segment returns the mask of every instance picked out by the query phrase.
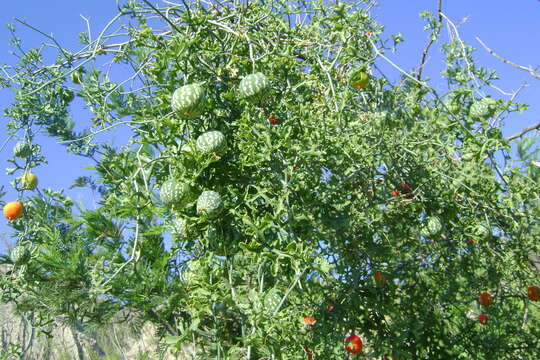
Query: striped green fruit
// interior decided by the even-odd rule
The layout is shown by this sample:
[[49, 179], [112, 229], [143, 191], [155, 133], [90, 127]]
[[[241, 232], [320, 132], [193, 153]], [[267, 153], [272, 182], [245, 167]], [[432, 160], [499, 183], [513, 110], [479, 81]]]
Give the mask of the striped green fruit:
[[196, 141], [196, 146], [198, 150], [204, 153], [214, 153], [221, 154], [225, 153], [227, 144], [224, 134], [217, 130], [213, 130], [204, 133], [199, 136]]
[[246, 99], [253, 101], [258, 101], [262, 100], [267, 93], [270, 83], [269, 79], [262, 73], [258, 72], [258, 73], [251, 74], [244, 77], [241, 81], [239, 85], [239, 89], [240, 97]]
[[477, 224], [473, 229], [473, 232], [475, 236], [479, 239], [485, 239], [489, 238], [492, 234], [491, 230], [488, 224], [484, 223], [479, 223], [481, 224]]
[[487, 97], [473, 103], [470, 108], [469, 112], [470, 116], [474, 118], [487, 119], [491, 117], [495, 114], [496, 110], [496, 101], [491, 98]]
[[426, 237], [434, 236], [438, 234], [442, 231], [442, 224], [440, 220], [437, 216], [429, 216], [424, 224], [422, 231], [422, 235]]
[[24, 246], [20, 245], [17, 245], [16, 247], [12, 249], [10, 256], [11, 259], [14, 264], [17, 265], [25, 264], [30, 258], [30, 253], [28, 249]]
[[32, 173], [24, 173], [19, 179], [21, 183], [21, 188], [24, 190], [33, 190], [37, 187], [38, 183], [38, 179], [36, 175]]
[[185, 239], [189, 238], [189, 232], [188, 225], [187, 221], [183, 218], [175, 218], [172, 223], [172, 233], [179, 239]]
[[16, 144], [13, 149], [13, 153], [15, 157], [24, 158], [25, 158], [29, 157], [32, 153], [32, 149], [30, 144], [26, 142], [22, 141]]
[[220, 214], [223, 208], [223, 203], [221, 197], [217, 192], [208, 190], [202, 193], [197, 200], [196, 206], [197, 212], [199, 215], [211, 218], [215, 217]]
[[189, 185], [185, 183], [182, 183], [174, 179], [170, 179], [163, 183], [160, 189], [160, 198], [164, 205], [179, 205], [181, 206], [188, 202], [191, 189]]
[[204, 110], [204, 108], [206, 101], [205, 90], [198, 84], [189, 84], [181, 87], [175, 90], [172, 96], [171, 105], [174, 111], [178, 112], [183, 118], [193, 119], [201, 115]]
[[280, 290], [273, 288], [267, 291], [264, 297], [263, 302], [265, 312], [269, 313], [273, 313], [277, 308], [281, 302], [284, 296], [284, 295]]

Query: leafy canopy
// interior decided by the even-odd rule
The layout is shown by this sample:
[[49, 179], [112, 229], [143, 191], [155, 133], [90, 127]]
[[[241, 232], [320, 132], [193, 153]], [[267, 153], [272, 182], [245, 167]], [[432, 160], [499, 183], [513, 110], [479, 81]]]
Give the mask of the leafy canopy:
[[[78, 178], [73, 187], [89, 187], [101, 196], [95, 209], [77, 209], [61, 190], [23, 191], [19, 182], [13, 181], [25, 206], [25, 216], [11, 223], [19, 245], [29, 248], [30, 259], [0, 278], [1, 301], [15, 302], [21, 311], [35, 311], [38, 327], [53, 319], [93, 326], [111, 321], [121, 313], [156, 324], [164, 343], [179, 351], [192, 345], [200, 359], [304, 359], [310, 352], [325, 360], [345, 356], [344, 339], [355, 333], [363, 340], [362, 356], [375, 359], [390, 353], [396, 359], [538, 359], [540, 333], [538, 304], [527, 299], [527, 287], [538, 282], [538, 274], [527, 259], [538, 251], [539, 224], [538, 169], [530, 165], [532, 140], [519, 143], [523, 167], [511, 162], [510, 143], [499, 130], [506, 116], [525, 107], [508, 100], [484, 96], [496, 74], [475, 65], [471, 49], [457, 38], [443, 45], [447, 90], [435, 91], [419, 71], [402, 73], [399, 80], [391, 82], [377, 66], [402, 38], [396, 34], [392, 43], [382, 38], [382, 28], [370, 16], [371, 2], [276, 1], [195, 1], [157, 5], [147, 1], [129, 1], [119, 7], [119, 13], [97, 37], [85, 32], [79, 35], [83, 48], [75, 53], [56, 44], [57, 57], [48, 64], [44, 47], [26, 50], [15, 40], [20, 57], [15, 67], [5, 67], [0, 82], [15, 91], [15, 100], [4, 113], [12, 119], [6, 125], [10, 135], [33, 146], [30, 156], [10, 160], [14, 166], [7, 172], [15, 177], [46, 163], [39, 146], [40, 131], [61, 141], [67, 151], [94, 162], [92, 173]], [[89, 126], [69, 115], [75, 97], [93, 114]], [[97, 138], [117, 128], [130, 135], [126, 143], [116, 147]], [[436, 42], [443, 23], [426, 11], [431, 40]], [[490, 307], [478, 305], [477, 296], [486, 290], [494, 297]], [[484, 326], [475, 317], [482, 312], [490, 316]], [[207, 131], [220, 131], [217, 136], [196, 140]], [[179, 94], [172, 107], [174, 90], [195, 84]], [[350, 76], [360, 76], [362, 86], [350, 83]], [[315, 325], [303, 324], [307, 315], [316, 320]], [[240, 87], [241, 80], [255, 73], [251, 80]], [[1, 262], [12, 264], [7, 254]]]

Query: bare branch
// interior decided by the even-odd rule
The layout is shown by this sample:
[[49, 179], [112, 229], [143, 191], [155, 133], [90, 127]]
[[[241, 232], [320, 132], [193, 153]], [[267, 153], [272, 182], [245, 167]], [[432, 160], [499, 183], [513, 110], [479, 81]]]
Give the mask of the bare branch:
[[498, 59], [512, 66], [517, 68], [528, 72], [534, 77], [538, 79], [540, 79], [540, 73], [539, 73], [530, 67], [526, 67], [512, 62], [502, 57], [496, 53], [483, 42], [482, 42], [480, 38], [476, 37], [476, 40], [492, 55]]
[[[419, 66], [418, 69], [417, 79], [421, 81], [422, 72], [426, 62], [428, 53], [430, 48], [440, 33], [440, 27], [437, 27], [430, 37], [430, 39], [422, 53], [421, 61]], [[438, 21], [441, 25], [443, 19], [442, 16], [442, 0], [438, 0], [438, 6], [437, 10], [438, 16]]]
[[520, 137], [531, 131], [540, 129], [540, 122], [537, 122], [537, 123], [529, 127], [525, 128], [519, 132], [513, 135], [508, 137], [507, 140], [509, 140], [509, 141]]

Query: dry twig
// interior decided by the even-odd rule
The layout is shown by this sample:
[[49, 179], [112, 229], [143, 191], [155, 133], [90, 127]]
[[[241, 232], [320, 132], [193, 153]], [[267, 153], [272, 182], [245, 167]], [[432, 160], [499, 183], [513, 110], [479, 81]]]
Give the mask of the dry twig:
[[482, 42], [480, 38], [476, 37], [476, 40], [492, 55], [498, 59], [512, 66], [517, 68], [528, 72], [534, 77], [538, 79], [540, 79], [540, 73], [539, 73], [530, 67], [526, 67], [512, 62], [502, 57], [496, 53], [483, 42]]

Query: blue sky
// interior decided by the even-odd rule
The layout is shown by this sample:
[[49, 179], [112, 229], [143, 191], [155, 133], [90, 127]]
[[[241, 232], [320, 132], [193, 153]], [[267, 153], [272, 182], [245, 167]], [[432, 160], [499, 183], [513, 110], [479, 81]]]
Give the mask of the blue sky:
[[[533, 0], [508, 1], [462, 0], [445, 0], [443, 4], [443, 11], [456, 25], [466, 19], [459, 27], [460, 34], [463, 40], [478, 49], [475, 56], [479, 64], [497, 71], [501, 78], [496, 85], [507, 92], [515, 90], [525, 83], [529, 85], [520, 94], [517, 100], [531, 104], [527, 112], [509, 118], [503, 130], [505, 135], [510, 135], [540, 119], [540, 81], [523, 71], [510, 67], [487, 53], [474, 38], [478, 37], [500, 55], [524, 66], [540, 66], [540, 48], [536, 39], [540, 31], [538, 19], [540, 12], [540, 2]], [[74, 50], [79, 48], [77, 34], [86, 30], [86, 23], [80, 15], [89, 19], [94, 35], [115, 15], [115, 0], [76, 1], [70, 0], [26, 0], [4, 2], [0, 15], [0, 63], [14, 64], [15, 58], [10, 54], [9, 33], [5, 24], [14, 22], [14, 18], [19, 18], [47, 33], [52, 33], [63, 46]], [[373, 15], [385, 28], [386, 36], [400, 32], [406, 41], [399, 45], [397, 54], [387, 54], [396, 63], [407, 71], [419, 65], [421, 52], [427, 41], [427, 32], [423, 31], [424, 23], [418, 14], [422, 10], [435, 11], [436, 0], [425, 1], [415, 0], [404, 1], [392, 0], [380, 0], [380, 7], [373, 9]], [[92, 164], [85, 159], [66, 154], [63, 147], [48, 138], [40, 137], [39, 142], [49, 163], [33, 170], [39, 177], [40, 187], [48, 187], [55, 190], [68, 188], [76, 177], [83, 175], [91, 175], [91, 171], [84, 169]], [[14, 178], [6, 175], [4, 169], [10, 165], [6, 160], [10, 155], [15, 141], [11, 141], [0, 153], [0, 182], [8, 191], [4, 201], [12, 201], [17, 196], [8, 183]], [[434, 87], [442, 86], [445, 82], [439, 72], [442, 66], [439, 48], [433, 47], [424, 74], [432, 78]], [[23, 40], [25, 48], [38, 47], [44, 39], [37, 33], [18, 25], [18, 34]], [[84, 202], [88, 207], [92, 207], [92, 197], [88, 191], [78, 188], [67, 192], [75, 201]], [[72, 111], [77, 130], [89, 122], [90, 114], [81, 107]], [[0, 93], [0, 117], [3, 129], [7, 119], [3, 117], [3, 110], [11, 101], [11, 91], [3, 89]], [[0, 235], [9, 231], [2, 216], [0, 220]], [[6, 140], [5, 130], [0, 130], [0, 145]], [[448, 39], [448, 31], [443, 27], [442, 32], [443, 39]], [[497, 92], [490, 92], [492, 96], [501, 97]], [[392, 75], [393, 70], [382, 65]], [[5, 247], [0, 242], [0, 253]], [[121, 133], [112, 136], [122, 137]]]

